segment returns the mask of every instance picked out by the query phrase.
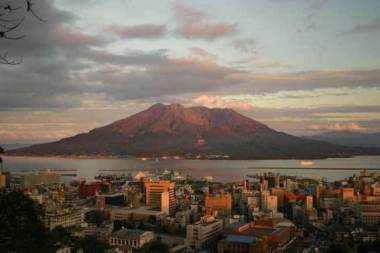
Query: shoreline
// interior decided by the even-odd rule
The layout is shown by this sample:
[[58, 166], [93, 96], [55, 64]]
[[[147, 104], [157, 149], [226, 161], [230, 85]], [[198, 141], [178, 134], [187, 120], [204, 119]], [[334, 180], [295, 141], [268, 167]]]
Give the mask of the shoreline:
[[246, 169], [253, 170], [354, 170], [373, 171], [371, 170], [377, 171], [375, 170], [380, 170], [380, 168], [347, 168], [329, 167], [250, 167]]
[[[380, 155], [361, 155], [345, 156], [331, 157], [309, 158], [277, 158], [255, 159], [235, 159], [231, 158], [221, 159], [206, 159], [208, 158], [200, 159], [186, 158], [182, 157], [178, 158], [168, 158], [170, 157], [164, 159], [159, 157], [139, 157], [117, 156], [47, 156], [35, 155], [37, 156], [31, 155], [15, 155], [4, 153], [1, 157], [24, 158], [32, 158], [55, 159], [59, 159], [90, 160], [95, 160], [99, 159], [108, 160], [112, 160], [121, 159], [126, 160], [149, 161], [157, 161], [155, 160], [162, 161], [196, 161], [278, 161], [282, 160], [287, 161], [293, 160], [306, 161], [311, 161], [333, 159], [347, 159], [359, 157], [380, 157]], [[307, 166], [302, 167], [307, 169]]]

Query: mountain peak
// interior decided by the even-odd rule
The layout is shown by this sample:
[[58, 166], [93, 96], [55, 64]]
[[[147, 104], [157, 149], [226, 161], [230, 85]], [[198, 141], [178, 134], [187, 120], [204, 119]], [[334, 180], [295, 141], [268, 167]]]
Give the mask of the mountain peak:
[[158, 103], [143, 111], [94, 130], [58, 141], [15, 150], [10, 152], [17, 155], [112, 155], [148, 156], [152, 157], [174, 155], [185, 156], [189, 158], [200, 157], [206, 158], [211, 157], [229, 157], [233, 159], [256, 159], [303, 158], [307, 159], [314, 158], [344, 156], [359, 153], [348, 148], [323, 142], [308, 140], [278, 132], [259, 122], [238, 113], [231, 109], [226, 108], [186, 107], [180, 104], [164, 104]]

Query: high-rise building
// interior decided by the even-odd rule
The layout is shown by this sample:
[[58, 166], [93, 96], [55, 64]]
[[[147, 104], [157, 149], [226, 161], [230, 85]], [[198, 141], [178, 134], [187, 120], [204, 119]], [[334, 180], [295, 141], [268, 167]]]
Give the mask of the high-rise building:
[[270, 194], [267, 198], [266, 209], [273, 212], [274, 213], [278, 212], [277, 211], [278, 202], [277, 200], [277, 196], [271, 195]]
[[315, 205], [318, 207], [320, 207], [321, 203], [322, 187], [323, 186], [319, 183], [320, 184], [316, 185], [315, 190]]
[[268, 180], [264, 179], [262, 179], [260, 183], [260, 191], [264, 191], [269, 189]]
[[341, 191], [342, 200], [345, 201], [352, 201], [354, 198], [354, 188], [342, 188]]
[[284, 189], [280, 188], [274, 188], [272, 189], [271, 190], [271, 195], [277, 196], [277, 200], [278, 206], [279, 208], [283, 208], [284, 206], [284, 193], [285, 195]]
[[10, 173], [8, 172], [3, 172], [1, 169], [0, 174], [0, 189], [7, 188], [9, 187], [10, 183]]
[[270, 192], [266, 190], [265, 191], [261, 191], [261, 209], [265, 209], [263, 210], [267, 209], [267, 205], [268, 197], [270, 196]]
[[175, 191], [175, 183], [168, 180], [145, 180], [144, 185], [146, 196], [146, 205], [151, 208], [157, 208], [168, 213], [168, 214], [172, 215], [174, 211]]
[[292, 191], [293, 187], [293, 183], [291, 179], [289, 178], [287, 178], [286, 181], [286, 188], [288, 191]]
[[280, 177], [281, 176], [277, 175], [275, 177], [275, 188], [280, 188]]
[[206, 194], [205, 201], [206, 214], [211, 215], [213, 215], [216, 210], [217, 212], [217, 216], [224, 216], [228, 217], [231, 215], [232, 203], [232, 197], [230, 193], [221, 193], [223, 194], [207, 195]]
[[313, 197], [311, 195], [307, 195], [306, 198], [306, 210], [309, 211], [313, 210]]

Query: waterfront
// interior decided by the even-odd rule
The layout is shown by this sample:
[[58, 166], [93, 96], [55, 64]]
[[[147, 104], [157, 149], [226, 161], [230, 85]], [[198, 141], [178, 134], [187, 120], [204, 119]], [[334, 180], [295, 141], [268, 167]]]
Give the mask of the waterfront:
[[[134, 173], [140, 170], [143, 171], [159, 170], [166, 169], [179, 171], [184, 175], [189, 175], [195, 178], [203, 178], [207, 176], [212, 176], [215, 181], [229, 182], [242, 180], [248, 174], [260, 174], [265, 172], [280, 173], [284, 175], [290, 175], [314, 178], [319, 179], [323, 177], [330, 181], [344, 179], [358, 172], [364, 168], [369, 169], [376, 169], [380, 171], [380, 156], [361, 156], [363, 157], [343, 158], [335, 158], [320, 160], [313, 160], [312, 164], [304, 165], [301, 160], [144, 160], [146, 161], [131, 159], [84, 159], [62, 158], [22, 157], [4, 157], [4, 166], [7, 171], [14, 172], [53, 169], [75, 169], [77, 172], [77, 177], [84, 177], [90, 181], [98, 174], [102, 172], [113, 173]], [[337, 170], [332, 168], [347, 168], [347, 170]]]

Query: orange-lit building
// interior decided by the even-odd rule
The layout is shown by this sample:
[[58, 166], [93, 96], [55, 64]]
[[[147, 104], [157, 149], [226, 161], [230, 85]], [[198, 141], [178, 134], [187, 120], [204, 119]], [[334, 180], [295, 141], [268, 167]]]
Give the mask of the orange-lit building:
[[144, 181], [144, 185], [146, 197], [146, 203], [147, 207], [153, 208], [157, 208], [166, 213], [171, 215], [174, 211], [175, 191], [175, 183], [168, 180], [152, 180], [148, 179]]
[[345, 201], [353, 201], [354, 199], [354, 188], [342, 188], [341, 191], [342, 200]]
[[[280, 247], [287, 247], [285, 246], [291, 239], [291, 228], [288, 226], [277, 226], [277, 221], [273, 219], [265, 219], [256, 222], [248, 223], [238, 223], [229, 225], [224, 228], [224, 234], [228, 236], [229, 235], [250, 236], [258, 239], [263, 241], [265, 245], [266, 249], [264, 252], [271, 252], [276, 249]], [[247, 247], [245, 247], [244, 251], [230, 251], [233, 252], [253, 252], [251, 251], [247, 251]], [[262, 252], [261, 250], [256, 252]]]
[[98, 181], [89, 183], [86, 183], [86, 181], [80, 181], [78, 187], [78, 193], [79, 197], [84, 198], [95, 196], [96, 192], [100, 189], [102, 182]]
[[306, 210], [309, 211], [313, 210], [313, 196], [309, 195], [307, 195], [306, 198]]
[[227, 193], [221, 193], [223, 194], [210, 195], [206, 195], [205, 200], [206, 215], [214, 215], [215, 211], [217, 211], [217, 216], [224, 216], [228, 217], [231, 215], [232, 203], [232, 198], [231, 194]]
[[281, 188], [272, 188], [271, 191], [271, 195], [277, 196], [277, 203], [279, 208], [283, 208], [284, 204], [284, 198], [285, 190]]
[[286, 191], [284, 194], [284, 198], [288, 201], [305, 201], [306, 197], [304, 194], [297, 194], [290, 192]]

